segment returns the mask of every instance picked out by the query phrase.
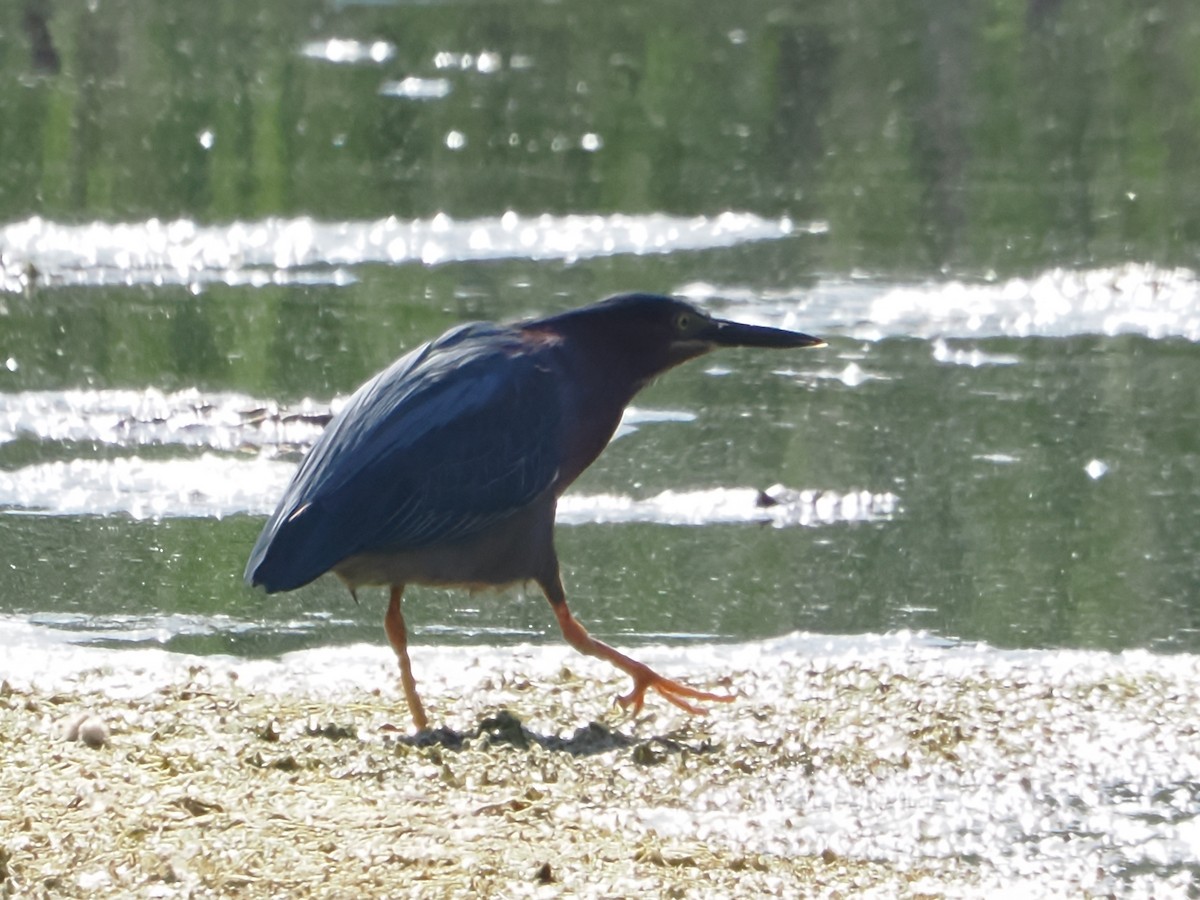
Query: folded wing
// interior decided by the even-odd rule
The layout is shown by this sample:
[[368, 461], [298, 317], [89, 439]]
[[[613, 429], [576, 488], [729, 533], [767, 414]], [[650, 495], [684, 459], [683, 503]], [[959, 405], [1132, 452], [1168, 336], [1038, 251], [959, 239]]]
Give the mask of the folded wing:
[[469, 537], [527, 505], [554, 482], [561, 443], [561, 414], [557, 383], [515, 332], [491, 325], [466, 325], [407, 355], [359, 389], [314, 445], [257, 541], [246, 570], [246, 581], [274, 591], [288, 590], [309, 582], [351, 555], [367, 551], [416, 549], [438, 542]]

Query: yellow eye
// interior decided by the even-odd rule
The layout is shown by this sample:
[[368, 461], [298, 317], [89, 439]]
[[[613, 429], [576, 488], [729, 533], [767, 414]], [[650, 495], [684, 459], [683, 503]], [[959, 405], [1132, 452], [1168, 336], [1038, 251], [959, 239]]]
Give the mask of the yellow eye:
[[678, 313], [676, 320], [676, 327], [679, 332], [686, 332], [691, 329], [693, 322], [693, 317], [687, 312]]

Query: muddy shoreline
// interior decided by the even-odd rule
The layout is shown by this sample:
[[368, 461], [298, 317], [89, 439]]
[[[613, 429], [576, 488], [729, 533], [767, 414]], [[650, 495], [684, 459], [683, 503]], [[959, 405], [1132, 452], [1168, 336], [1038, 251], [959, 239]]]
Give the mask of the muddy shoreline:
[[[1090, 797], [1101, 812], [1113, 765], [1126, 765], [1152, 793], [1200, 771], [1190, 717], [1200, 677], [1193, 660], [1164, 674], [1154, 664], [1093, 655], [1098, 669], [979, 660], [947, 664], [923, 650], [905, 659], [866, 662], [766, 659], [743, 671], [702, 670], [696, 684], [735, 686], [742, 698], [703, 717], [690, 717], [652, 699], [636, 722], [608, 705], [625, 684], [587, 661], [511, 667], [459, 692], [434, 678], [426, 690], [444, 727], [414, 736], [394, 685], [337, 694], [256, 689], [233, 668], [203, 664], [157, 674], [144, 691], [112, 691], [110, 671], [82, 672], [52, 689], [6, 681], [0, 690], [0, 798], [9, 814], [0, 818], [0, 882], [10, 896], [238, 896], [242, 897], [427, 896], [985, 896], [997, 887], [1036, 888], [1031, 895], [1101, 896], [1145, 886], [1187, 885], [1188, 869], [1168, 865], [1132, 879], [1112, 864], [1115, 837], [1060, 853], [1027, 845], [1063, 829], [1057, 821], [1028, 836], [1013, 834], [1010, 823], [1055, 809], [1063, 796]], [[1052, 757], [1074, 740], [1092, 745], [1098, 761], [1071, 773]], [[1023, 867], [1006, 867], [1007, 847], [991, 859], [974, 849], [1006, 840], [1025, 845]], [[1141, 762], [1105, 735], [1110, 727], [1126, 734], [1137, 724]], [[103, 724], [102, 740], [68, 740], [86, 716]], [[914, 839], [898, 822], [929, 830]]]

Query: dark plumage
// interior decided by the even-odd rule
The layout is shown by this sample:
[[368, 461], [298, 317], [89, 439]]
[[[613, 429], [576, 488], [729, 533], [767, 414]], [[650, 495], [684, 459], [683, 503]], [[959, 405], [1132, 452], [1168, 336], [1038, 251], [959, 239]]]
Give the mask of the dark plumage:
[[629, 401], [654, 375], [719, 346], [807, 347], [823, 343], [809, 335], [715, 320], [679, 300], [632, 293], [550, 317], [509, 326], [476, 323], [461, 326], [406, 355], [362, 386], [330, 423], [306, 457], [252, 550], [245, 579], [272, 592], [295, 589], [332, 570], [353, 590], [362, 584], [388, 584], [393, 590], [384, 625], [400, 662], [407, 700], [418, 729], [428, 724], [412, 678], [400, 601], [405, 583], [496, 587], [529, 579], [538, 582], [554, 609], [566, 639], [581, 652], [607, 659], [634, 677], [634, 690], [620, 701], [639, 710], [648, 687], [689, 711], [699, 711], [686, 700], [727, 700], [725, 696], [699, 691], [662, 677], [588, 635], [567, 609], [552, 538], [556, 499], [604, 449]]

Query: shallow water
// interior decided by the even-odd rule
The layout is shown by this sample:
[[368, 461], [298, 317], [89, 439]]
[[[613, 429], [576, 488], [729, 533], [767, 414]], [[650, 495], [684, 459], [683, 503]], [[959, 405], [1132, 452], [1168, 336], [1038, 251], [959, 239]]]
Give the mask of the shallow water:
[[[831, 340], [829, 349], [793, 354], [726, 353], [672, 372], [637, 400], [613, 445], [560, 505], [560, 549], [577, 612], [599, 633], [631, 644], [661, 635], [741, 639], [801, 628], [872, 632], [918, 627], [949, 637], [1013, 646], [1140, 647], [1194, 651], [1200, 641], [1196, 560], [1200, 360], [1192, 343], [1200, 302], [1190, 273], [1133, 266], [973, 285], [821, 281], [804, 291], [679, 283], [676, 291], [734, 318], [813, 330]], [[301, 396], [244, 390], [232, 359], [213, 388], [41, 387], [60, 378], [89, 380], [78, 357], [44, 366], [17, 350], [12, 373], [31, 387], [0, 395], [0, 498], [12, 561], [0, 574], [0, 595], [8, 608], [46, 626], [95, 617], [96, 639], [142, 641], [150, 631], [171, 647], [263, 653], [306, 644], [378, 637], [376, 600], [357, 607], [332, 583], [322, 582], [293, 596], [266, 598], [243, 590], [238, 577], [259, 519], [271, 510], [299, 457], [346, 392]], [[433, 641], [554, 635], [542, 600], [515, 592], [479, 596], [416, 590], [409, 599], [415, 633]], [[42, 293], [37, 307], [18, 295], [8, 317], [42, 329], [83, 298]], [[245, 319], [244, 286], [228, 298], [199, 297]], [[355, 330], [371, 327], [370, 311], [351, 301], [345, 314]], [[180, 615], [209, 624], [171, 632]], [[169, 313], [149, 333], [174, 327]]]
[[[627, 288], [677, 293], [721, 315], [821, 334], [830, 347], [796, 354], [727, 352], [671, 372], [639, 397], [618, 439], [562, 502], [559, 541], [572, 607], [595, 632], [619, 642], [753, 640], [798, 630], [871, 635], [905, 629], [1013, 648], [1200, 651], [1200, 370], [1195, 198], [1200, 180], [1191, 92], [1200, 21], [1151, 7], [1118, 11], [1103, 4], [1002, 4], [985, 15], [951, 3], [893, 11], [858, 2], [783, 12], [755, 5], [619, 3], [603, 14], [577, 4], [260, 4], [220, 21], [164, 1], [135, 12], [79, 2], [0, 11], [0, 27], [20, 48], [0, 61], [14, 89], [0, 97], [0, 147], [0, 612], [76, 640], [255, 656], [380, 638], [378, 596], [357, 605], [329, 579], [282, 598], [246, 591], [239, 576], [262, 519], [331, 408], [399, 354], [463, 321], [544, 315]], [[417, 641], [436, 643], [557, 639], [541, 598], [415, 590], [406, 599]]]

